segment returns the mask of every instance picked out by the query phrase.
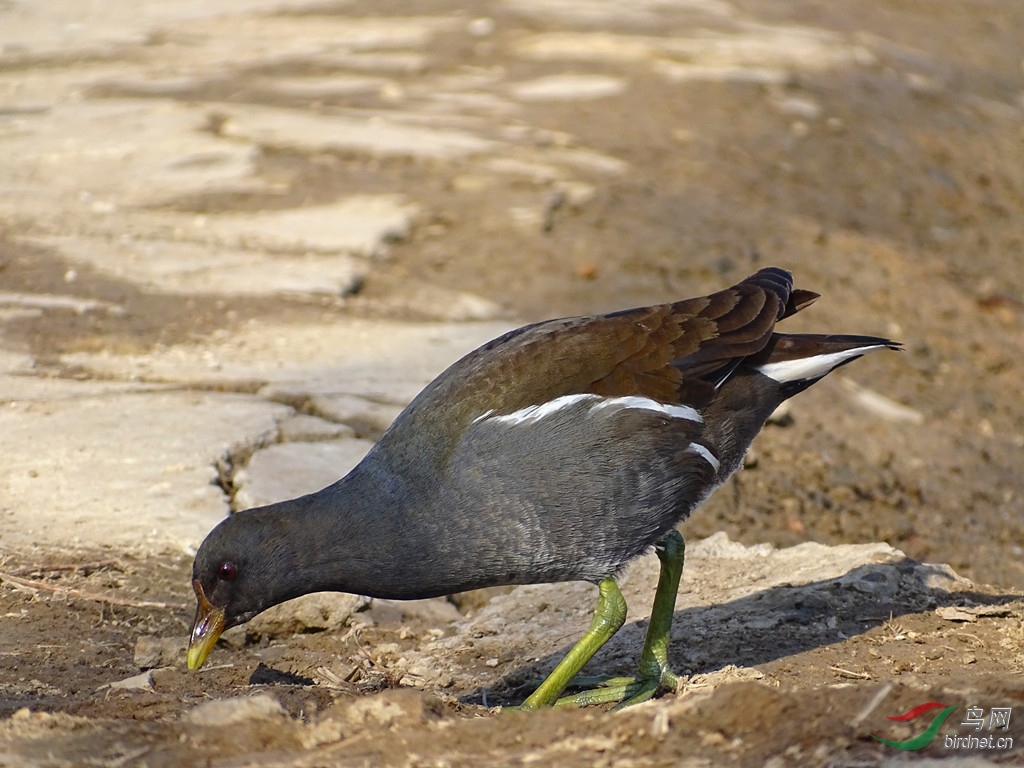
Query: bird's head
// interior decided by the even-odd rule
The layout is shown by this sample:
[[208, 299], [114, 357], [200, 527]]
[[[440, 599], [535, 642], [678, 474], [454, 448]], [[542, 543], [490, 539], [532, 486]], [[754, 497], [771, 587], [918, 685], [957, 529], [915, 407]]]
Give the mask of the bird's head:
[[189, 669], [198, 670], [208, 657], [220, 635], [225, 629], [245, 623], [262, 611], [288, 597], [279, 593], [283, 580], [281, 574], [287, 574], [291, 557], [274, 527], [266, 525], [259, 510], [251, 510], [228, 517], [214, 528], [198, 549], [192, 568], [192, 584], [197, 600], [197, 609], [189, 644], [187, 660]]

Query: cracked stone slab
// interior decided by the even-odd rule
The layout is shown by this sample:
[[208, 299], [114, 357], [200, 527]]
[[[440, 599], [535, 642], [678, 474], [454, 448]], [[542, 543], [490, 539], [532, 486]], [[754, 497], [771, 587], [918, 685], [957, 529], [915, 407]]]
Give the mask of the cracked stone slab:
[[501, 146], [498, 142], [464, 131], [402, 124], [383, 112], [371, 116], [358, 118], [339, 115], [319, 115], [266, 107], [248, 108], [237, 105], [225, 105], [224, 111], [227, 118], [221, 129], [224, 136], [266, 146], [311, 152], [320, 151], [354, 151], [383, 156], [408, 156], [441, 159], [457, 158], [492, 151]]
[[[248, 14], [243, 25], [227, 14], [203, 22], [201, 29], [204, 57], [210, 68], [245, 69], [255, 62], [264, 67], [274, 63], [292, 63], [297, 59], [331, 56], [339, 57], [338, 63], [344, 64], [346, 57], [361, 53], [405, 53], [428, 47], [439, 33], [454, 29], [460, 25], [459, 18], [431, 16], [354, 16], [330, 13], [324, 14], [297, 14], [284, 12], [279, 14]], [[194, 25], [188, 31], [195, 36]]]
[[269, 694], [254, 695], [203, 702], [191, 710], [186, 717], [195, 727], [220, 729], [227, 727], [237, 727], [249, 720], [287, 722], [288, 716], [281, 704]]
[[[126, 357], [104, 352], [67, 355], [65, 361], [117, 380], [160, 379], [149, 385], [112, 382], [53, 383], [31, 377], [15, 377], [6, 391], [13, 401], [0, 410], [0, 431], [11, 437], [0, 449], [0, 465], [9, 492], [0, 510], [0, 537], [9, 547], [54, 546], [121, 546], [152, 551], [170, 547], [194, 547], [229, 510], [216, 480], [215, 460], [235, 447], [276, 443], [294, 411], [290, 405], [319, 398], [324, 409], [380, 432], [406, 403], [440, 371], [470, 350], [510, 329], [507, 324], [416, 324], [348, 320], [332, 324], [276, 325], [254, 320], [228, 339], [182, 345]], [[317, 490], [341, 478], [371, 447], [369, 440], [345, 439], [326, 442], [284, 443], [256, 451], [246, 469], [236, 475], [236, 507], [255, 506]], [[205, 386], [268, 381], [257, 396], [166, 391], [165, 383]]]
[[606, 0], [560, 0], [556, 3], [549, 0], [515, 0], [514, 4], [518, 12], [535, 17], [539, 21], [554, 18], [577, 26], [582, 22], [590, 24], [619, 25], [626, 23], [663, 24], [666, 11], [683, 11], [693, 15], [695, 21], [709, 21], [732, 18], [738, 14], [738, 9], [731, 3], [720, 0], [637, 0], [628, 4]]
[[[87, 215], [85, 198], [75, 200], [60, 228], [41, 220], [34, 228], [35, 234], [19, 236], [21, 242], [53, 249], [70, 261], [88, 264], [107, 274], [160, 291], [179, 294], [250, 295], [296, 294], [345, 296], [358, 290], [371, 266], [354, 256], [381, 255], [388, 243], [407, 238], [419, 208], [398, 194], [350, 195], [331, 204], [267, 212], [227, 213], [212, 216], [143, 211], [124, 211], [118, 218], [131, 220], [135, 237], [116, 230], [105, 216]], [[473, 296], [444, 296], [418, 302], [426, 308], [459, 315], [453, 319], [498, 315], [498, 306]]]
[[[367, 265], [345, 254], [267, 254], [260, 251], [218, 247], [209, 244], [159, 239], [108, 239], [62, 236], [18, 237], [19, 241], [54, 249], [72, 263], [87, 264], [108, 275], [151, 290], [191, 296], [196, 294], [261, 296], [280, 295], [345, 295], [357, 289], [366, 277]], [[333, 243], [371, 251], [402, 222], [381, 216], [375, 229], [371, 220], [363, 221], [356, 231], [345, 231], [338, 224]], [[288, 221], [263, 222], [265, 231], [273, 233], [272, 224], [286, 225]], [[205, 226], [194, 232], [196, 238], [206, 235]], [[227, 226], [240, 226], [239, 222]]]
[[545, 157], [550, 161], [559, 163], [572, 168], [588, 172], [593, 172], [616, 176], [624, 175], [629, 169], [629, 164], [620, 159], [607, 154], [588, 149], [566, 149], [556, 148], [545, 153]]
[[299, 633], [339, 630], [355, 612], [365, 609], [371, 602], [370, 598], [353, 594], [330, 592], [319, 592], [305, 595], [270, 608], [257, 616], [246, 625], [245, 629], [239, 628], [242, 633], [253, 633], [266, 637], [287, 637]]
[[0, 60], [27, 54], [38, 56], [66, 54], [70, 49], [82, 55], [87, 54], [112, 56], [126, 46], [144, 45], [154, 30], [173, 23], [192, 24], [205, 17], [239, 16], [269, 11], [279, 6], [279, 0], [189, 0], [171, 4], [150, 0], [133, 3], [129, 14], [124, 4], [115, 2], [84, 4], [71, 0], [56, 0], [44, 4], [20, 3], [11, 10], [5, 8], [3, 13], [17, 16], [0, 27]]
[[353, 437], [355, 436], [355, 429], [345, 424], [340, 424], [308, 414], [299, 413], [282, 420], [279, 424], [279, 437], [284, 442], [314, 442]]
[[154, 391], [125, 385], [81, 386], [65, 382], [58, 387], [27, 378], [28, 398], [8, 400], [0, 409], [0, 484], [5, 488], [0, 504], [0, 538], [8, 550], [48, 546], [58, 550], [105, 547], [148, 552], [194, 548], [214, 525], [228, 513], [227, 499], [216, 483], [216, 459], [240, 445], [257, 445], [276, 436], [277, 421], [292, 409], [245, 395]]
[[6, 176], [0, 189], [19, 194], [1, 196], [3, 210], [25, 211], [52, 210], [55, 196], [73, 209], [84, 202], [93, 215], [110, 214], [125, 205], [164, 200], [171, 197], [221, 188], [259, 190], [266, 184], [254, 175], [255, 148], [214, 135], [204, 128], [209, 121], [207, 108], [154, 99], [145, 101], [110, 99], [56, 104], [46, 112], [20, 117], [18, 131], [4, 135], [5, 152], [20, 159]]
[[495, 302], [472, 293], [452, 289], [427, 283], [411, 283], [404, 286], [388, 299], [375, 302], [375, 306], [384, 311], [397, 313], [412, 312], [431, 320], [462, 322], [467, 321], [483, 321], [499, 319], [508, 315], [501, 306]]
[[329, 76], [262, 78], [256, 81], [255, 85], [264, 90], [285, 96], [308, 99], [323, 99], [355, 94], [379, 92], [388, 87], [395, 87], [393, 81], [380, 77], [333, 74]]
[[567, 74], [553, 75], [511, 85], [511, 91], [516, 98], [526, 101], [548, 101], [586, 100], [604, 98], [620, 94], [626, 90], [628, 84], [625, 78], [600, 75]]
[[429, 59], [424, 53], [412, 51], [355, 51], [343, 50], [341, 51], [330, 51], [315, 55], [310, 59], [324, 68], [344, 68], [361, 71], [377, 71], [400, 74], [421, 74], [426, 70]]
[[358, 432], [384, 432], [399, 414], [404, 406], [395, 404], [379, 403], [356, 396], [344, 394], [314, 396], [310, 400], [308, 406], [312, 411], [332, 421], [351, 426]]
[[229, 340], [178, 345], [141, 355], [117, 355], [104, 352], [63, 354], [62, 361], [102, 376], [128, 380], [147, 380], [196, 385], [265, 382], [268, 386], [259, 394], [275, 399], [348, 394], [361, 396], [380, 403], [407, 404], [431, 379], [464, 354], [513, 328], [511, 324], [499, 322], [465, 323], [407, 323], [346, 318], [333, 323], [295, 323], [284, 326], [255, 319], [236, 331]]
[[721, 30], [700, 29], [687, 36], [658, 37], [600, 32], [544, 32], [524, 38], [516, 44], [517, 51], [525, 58], [546, 61], [646, 62], [657, 72], [671, 81], [749, 79], [744, 73], [750, 71], [761, 77], [796, 70], [818, 70], [857, 65], [872, 59], [869, 50], [827, 30], [791, 25], [781, 26], [750, 22], [739, 22]]
[[238, 471], [234, 477], [235, 488], [234, 506], [239, 509], [261, 506], [290, 499], [320, 490], [341, 478], [359, 463], [372, 446], [373, 441], [351, 438], [333, 441], [284, 443], [271, 445], [255, 452], [244, 469]]
[[19, 307], [43, 310], [55, 309], [62, 310], [69, 310], [80, 315], [90, 312], [105, 312], [115, 315], [123, 315], [125, 311], [123, 307], [112, 303], [69, 296], [49, 294], [4, 292], [0, 290], [0, 307]]
[[366, 195], [350, 196], [333, 204], [275, 211], [261, 211], [243, 214], [221, 214], [206, 220], [205, 229], [221, 242], [237, 244], [252, 250], [272, 249], [289, 252], [348, 253], [375, 255], [386, 242], [404, 239], [408, 234], [418, 207], [409, 203], [400, 195]]
[[[32, 356], [28, 354], [0, 348], [0, 374], [16, 374], [27, 375], [33, 373], [35, 366], [35, 360]], [[2, 324], [4, 318], [2, 313], [0, 313], [0, 324]]]

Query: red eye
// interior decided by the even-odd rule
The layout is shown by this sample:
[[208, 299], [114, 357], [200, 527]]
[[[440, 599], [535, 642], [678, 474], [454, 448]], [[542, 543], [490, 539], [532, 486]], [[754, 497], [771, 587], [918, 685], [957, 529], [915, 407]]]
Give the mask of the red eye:
[[220, 565], [217, 574], [218, 578], [223, 581], [232, 581], [235, 577], [237, 573], [237, 568], [233, 562], [225, 562]]

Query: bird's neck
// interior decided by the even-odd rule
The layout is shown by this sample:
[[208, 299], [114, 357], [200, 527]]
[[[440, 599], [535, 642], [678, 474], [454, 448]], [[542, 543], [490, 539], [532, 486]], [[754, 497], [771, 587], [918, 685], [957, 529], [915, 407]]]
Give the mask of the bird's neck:
[[[302, 593], [335, 591], [389, 598], [421, 597], [415, 585], [409, 585], [409, 572], [414, 570], [413, 563], [422, 559], [429, 537], [420, 534], [425, 511], [417, 505], [427, 503], [408, 487], [410, 480], [374, 463], [371, 459], [331, 486], [310, 495], [273, 506], [285, 513], [274, 516], [280, 522], [273, 533], [284, 555], [281, 560], [285, 567], [297, 573], [299, 578], [289, 578], [286, 582], [303, 585]], [[279, 596], [277, 603], [299, 595], [290, 594]]]

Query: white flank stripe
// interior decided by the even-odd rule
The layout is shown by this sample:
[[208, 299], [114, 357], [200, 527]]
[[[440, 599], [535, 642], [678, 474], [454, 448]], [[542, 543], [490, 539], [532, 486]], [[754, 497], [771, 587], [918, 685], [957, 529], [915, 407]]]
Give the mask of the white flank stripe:
[[494, 409], [489, 409], [474, 419], [472, 423], [476, 423], [485, 419], [494, 413]]
[[[505, 415], [490, 417], [491, 421], [513, 424], [518, 424], [539, 420], [584, 400], [596, 399], [600, 396], [592, 394], [574, 394], [559, 397], [545, 403], [526, 407]], [[484, 414], [476, 419], [476, 421], [487, 418], [489, 414]]]
[[720, 463], [707, 447], [701, 444], [693, 442], [688, 446], [688, 450], [702, 458], [714, 469], [716, 473], [719, 471]]
[[701, 414], [690, 406], [661, 403], [652, 399], [639, 396], [623, 396], [625, 397], [609, 398], [605, 399], [593, 406], [592, 411], [609, 408], [646, 410], [657, 412], [672, 418], [680, 418], [699, 423], [703, 421]]
[[881, 348], [885, 345], [871, 345], [833, 353], [819, 355], [803, 358], [769, 363], [753, 368], [762, 374], [780, 383], [820, 378], [845, 361], [858, 357], [870, 351]]
[[601, 410], [612, 409], [616, 411], [630, 409], [651, 411], [672, 418], [680, 418], [699, 423], [703, 421], [699, 412], [690, 406], [661, 403], [652, 399], [639, 396], [630, 396], [611, 398], [603, 398], [596, 394], [585, 393], [562, 396], [542, 404], [528, 406], [508, 414], [495, 416], [492, 409], [476, 417], [472, 423], [480, 422], [484, 420], [514, 425], [538, 421], [581, 402], [596, 401], [590, 410], [591, 413]]

